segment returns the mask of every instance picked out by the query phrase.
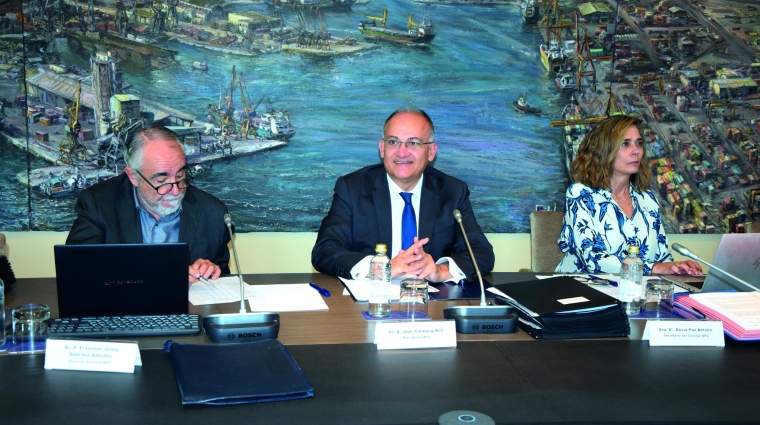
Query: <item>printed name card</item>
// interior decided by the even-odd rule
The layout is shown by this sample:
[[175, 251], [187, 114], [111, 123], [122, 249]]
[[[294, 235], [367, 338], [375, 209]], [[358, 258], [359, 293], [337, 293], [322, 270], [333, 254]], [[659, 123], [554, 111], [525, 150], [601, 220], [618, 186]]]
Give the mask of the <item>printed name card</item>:
[[44, 369], [51, 369], [108, 372], [134, 373], [135, 366], [142, 366], [138, 344], [135, 342], [109, 342], [89, 340], [47, 339]]
[[427, 321], [411, 322], [390, 321], [386, 322], [377, 322], [375, 333], [375, 341], [378, 350], [395, 349], [407, 349], [456, 347], [456, 330], [454, 321]]
[[647, 322], [646, 326], [649, 331], [649, 336], [650, 346], [708, 346], [725, 347], [724, 331], [722, 321], [656, 321], [652, 320]]

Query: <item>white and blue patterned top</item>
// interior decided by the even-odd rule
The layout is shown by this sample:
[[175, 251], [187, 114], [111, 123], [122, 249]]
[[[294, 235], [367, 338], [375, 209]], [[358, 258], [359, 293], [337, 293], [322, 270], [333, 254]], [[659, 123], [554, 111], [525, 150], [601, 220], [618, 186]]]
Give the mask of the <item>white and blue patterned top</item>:
[[558, 239], [558, 245], [566, 255], [554, 271], [558, 273], [619, 273], [622, 261], [627, 255], [628, 245], [637, 243], [640, 247], [639, 256], [644, 263], [644, 275], [651, 275], [653, 264], [660, 262], [673, 261], [662, 225], [658, 202], [651, 191], [641, 192], [629, 187], [633, 208], [632, 218], [628, 218], [613, 199], [611, 190], [606, 189], [592, 188], [580, 183], [572, 183], [567, 190], [563, 230]]

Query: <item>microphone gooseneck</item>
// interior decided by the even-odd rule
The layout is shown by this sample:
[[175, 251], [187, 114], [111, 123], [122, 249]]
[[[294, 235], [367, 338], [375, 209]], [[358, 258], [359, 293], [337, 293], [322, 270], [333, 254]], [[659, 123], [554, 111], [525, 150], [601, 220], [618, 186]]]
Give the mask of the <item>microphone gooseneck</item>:
[[238, 256], [235, 243], [235, 239], [232, 230], [232, 220], [230, 214], [226, 213], [224, 216], [224, 222], [228, 229], [230, 236], [232, 244], [233, 252], [237, 268], [240, 285], [240, 313], [246, 313], [247, 311], [245, 305], [245, 288], [241, 270], [241, 265]]
[[453, 212], [456, 221], [458, 222], [461, 229], [472, 261], [476, 271], [477, 276], [479, 280], [481, 295], [480, 306], [487, 306], [486, 301], [483, 282], [481, 274], [472, 250], [465, 230], [462, 223], [462, 217], [461, 213], [457, 208]]
[[687, 248], [679, 244], [675, 243], [671, 245], [675, 251], [681, 255], [702, 263], [732, 279], [756, 291], [760, 291], [760, 289], [740, 278], [710, 263], [702, 259], [693, 253]]

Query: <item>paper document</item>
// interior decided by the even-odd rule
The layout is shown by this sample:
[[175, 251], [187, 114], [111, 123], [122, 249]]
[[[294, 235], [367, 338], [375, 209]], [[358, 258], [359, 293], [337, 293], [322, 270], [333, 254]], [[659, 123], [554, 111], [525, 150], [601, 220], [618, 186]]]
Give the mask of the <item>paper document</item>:
[[301, 284], [283, 284], [257, 285], [251, 286], [247, 293], [247, 298], [251, 311], [268, 311], [279, 312], [296, 311], [329, 310], [321, 294], [307, 283]]
[[[212, 280], [213, 287], [201, 282], [196, 282], [189, 287], [189, 292], [188, 299], [194, 306], [227, 303], [240, 301], [240, 282], [238, 276], [229, 276], [220, 278], [216, 280]], [[249, 297], [251, 285], [245, 284], [245, 290], [246, 298]]]
[[760, 330], [760, 293], [756, 292], [714, 292], [710, 293], [691, 294], [690, 297], [707, 307], [715, 311], [719, 315], [731, 320], [741, 327], [743, 330], [750, 331]]

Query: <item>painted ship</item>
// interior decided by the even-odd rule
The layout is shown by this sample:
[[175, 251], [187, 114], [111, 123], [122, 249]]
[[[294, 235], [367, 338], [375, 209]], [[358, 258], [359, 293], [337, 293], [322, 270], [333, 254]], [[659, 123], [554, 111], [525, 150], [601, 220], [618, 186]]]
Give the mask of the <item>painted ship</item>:
[[365, 38], [376, 40], [381, 40], [409, 45], [428, 45], [435, 37], [435, 32], [433, 23], [424, 18], [419, 24], [412, 21], [413, 14], [409, 14], [407, 31], [386, 28], [387, 13], [387, 9], [384, 9], [382, 18], [366, 15], [367, 20], [360, 21], [359, 26], [359, 30]]
[[551, 39], [548, 44], [540, 44], [540, 54], [542, 63], [548, 72], [557, 72], [561, 70], [566, 57], [562, 48], [556, 39]]
[[541, 16], [540, 9], [540, 3], [536, 0], [522, 0], [520, 5], [522, 14], [523, 20], [526, 24], [533, 24], [537, 23]]
[[560, 93], [571, 92], [576, 89], [576, 84], [574, 76], [572, 73], [558, 73], [555, 79], [555, 83], [557, 88]]
[[518, 98], [518, 100], [513, 102], [513, 106], [519, 111], [524, 113], [535, 114], [541, 114], [541, 109], [533, 107], [527, 102], [526, 95], [523, 95]]
[[298, 8], [302, 7], [307, 9], [312, 8], [319, 8], [320, 10], [329, 9], [341, 10], [350, 9], [355, 4], [357, 0], [266, 0], [267, 4], [274, 7], [285, 7], [289, 8], [297, 6]]

